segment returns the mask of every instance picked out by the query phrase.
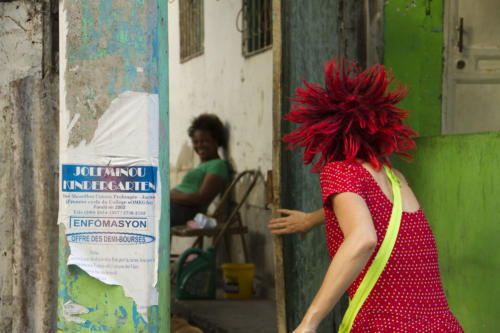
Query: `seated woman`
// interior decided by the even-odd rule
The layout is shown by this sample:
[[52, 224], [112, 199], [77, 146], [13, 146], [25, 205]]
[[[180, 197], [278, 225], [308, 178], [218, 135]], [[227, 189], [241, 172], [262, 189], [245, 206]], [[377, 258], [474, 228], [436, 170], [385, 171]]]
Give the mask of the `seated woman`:
[[183, 178], [181, 183], [170, 190], [170, 216], [171, 226], [181, 225], [194, 218], [195, 215], [200, 212], [204, 213], [213, 199], [223, 190], [229, 178], [229, 170], [227, 162], [221, 159], [218, 154], [218, 147], [224, 147], [226, 144], [226, 138], [223, 125], [219, 118], [215, 115], [211, 114], [202, 114], [193, 120], [188, 130], [188, 134], [192, 141], [194, 150], [201, 160], [201, 163], [195, 168], [187, 172]]

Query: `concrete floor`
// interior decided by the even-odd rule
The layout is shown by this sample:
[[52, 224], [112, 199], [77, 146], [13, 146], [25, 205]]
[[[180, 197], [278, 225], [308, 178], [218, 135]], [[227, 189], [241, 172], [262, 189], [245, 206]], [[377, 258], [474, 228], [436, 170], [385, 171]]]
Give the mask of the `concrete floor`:
[[274, 333], [277, 331], [275, 303], [271, 300], [263, 299], [235, 300], [222, 299], [222, 291], [218, 290], [216, 300], [182, 300], [172, 299], [172, 306], [171, 310], [173, 315], [184, 318], [194, 325], [202, 329], [204, 333], [248, 333], [252, 332], [265, 333]]

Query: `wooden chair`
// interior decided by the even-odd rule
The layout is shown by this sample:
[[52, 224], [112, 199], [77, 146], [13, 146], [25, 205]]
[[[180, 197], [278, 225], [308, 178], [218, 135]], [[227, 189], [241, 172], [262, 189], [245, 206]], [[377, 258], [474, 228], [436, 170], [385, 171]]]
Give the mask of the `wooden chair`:
[[[217, 226], [213, 228], [199, 229], [192, 229], [184, 225], [171, 227], [171, 236], [184, 237], [197, 237], [192, 247], [203, 248], [203, 237], [214, 237], [213, 246], [216, 247], [221, 238], [224, 238], [224, 242], [229, 261], [232, 261], [228, 237], [232, 235], [240, 235], [242, 245], [245, 259], [245, 262], [249, 262], [248, 252], [244, 238], [244, 234], [248, 233], [248, 228], [243, 225], [239, 210], [245, 202], [256, 183], [258, 176], [258, 171], [254, 170], [248, 170], [240, 173], [236, 176], [224, 192], [213, 214], [209, 215], [217, 220]], [[242, 180], [247, 180], [247, 185], [246, 190], [239, 200], [232, 201], [231, 197], [237, 184], [244, 181]]]

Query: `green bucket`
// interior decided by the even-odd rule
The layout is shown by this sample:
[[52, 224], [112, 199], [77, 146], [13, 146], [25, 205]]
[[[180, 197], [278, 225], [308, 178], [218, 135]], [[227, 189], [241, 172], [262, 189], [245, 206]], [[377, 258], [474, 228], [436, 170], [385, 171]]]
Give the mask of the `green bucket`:
[[[216, 274], [215, 255], [215, 248], [212, 246], [205, 251], [197, 248], [191, 248], [185, 251], [179, 259], [176, 278], [176, 299], [215, 299], [215, 278]], [[193, 254], [198, 255], [193, 260], [186, 262], [186, 260]]]

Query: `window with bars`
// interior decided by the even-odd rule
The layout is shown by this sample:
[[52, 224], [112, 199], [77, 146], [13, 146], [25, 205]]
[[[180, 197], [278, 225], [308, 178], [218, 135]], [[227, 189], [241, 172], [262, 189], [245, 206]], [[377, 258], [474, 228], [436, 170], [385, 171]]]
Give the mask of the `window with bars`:
[[179, 0], [179, 11], [180, 33], [180, 59], [181, 63], [203, 54], [204, 50], [204, 11], [203, 9], [204, 5], [203, 0]]
[[243, 55], [247, 57], [265, 50], [272, 47], [272, 0], [243, 0], [243, 50]]

